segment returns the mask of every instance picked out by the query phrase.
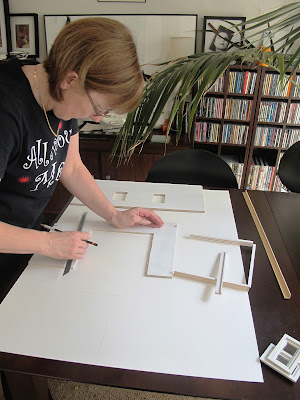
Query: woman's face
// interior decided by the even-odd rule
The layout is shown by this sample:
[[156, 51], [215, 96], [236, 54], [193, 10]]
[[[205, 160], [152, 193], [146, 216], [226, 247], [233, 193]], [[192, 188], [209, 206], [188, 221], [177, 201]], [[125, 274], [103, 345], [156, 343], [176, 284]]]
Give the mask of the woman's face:
[[214, 45], [217, 51], [223, 51], [227, 50], [228, 46], [229, 35], [228, 34], [224, 32], [220, 32], [219, 35], [221, 36], [216, 36]]
[[[68, 120], [72, 118], [79, 119], [85, 119], [90, 118], [96, 122], [98, 122], [102, 119], [104, 114], [109, 111], [108, 100], [106, 96], [100, 93], [93, 91], [85, 92], [79, 87], [78, 80], [75, 79], [65, 86], [67, 87], [62, 87], [63, 91], [63, 100], [60, 102], [56, 102], [53, 108], [53, 111], [57, 118], [64, 120]], [[102, 114], [100, 115], [95, 115], [97, 110], [97, 114]]]
[[[87, 93], [78, 94], [68, 91], [64, 93], [64, 98], [62, 102], [56, 103], [53, 109], [54, 114], [59, 118], [64, 120], [68, 120], [72, 118], [79, 119], [85, 119], [90, 118], [96, 122], [99, 122], [103, 117], [103, 115], [96, 115], [94, 108], [89, 99]], [[105, 96], [99, 93], [95, 92], [90, 92], [90, 96], [93, 98], [93, 102], [96, 106], [100, 113], [104, 113], [109, 110]]]

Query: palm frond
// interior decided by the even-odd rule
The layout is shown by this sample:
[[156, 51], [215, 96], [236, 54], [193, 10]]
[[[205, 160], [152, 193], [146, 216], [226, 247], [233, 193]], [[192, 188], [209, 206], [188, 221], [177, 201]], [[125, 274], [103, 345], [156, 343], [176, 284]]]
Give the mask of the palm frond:
[[[177, 126], [176, 139], [180, 138], [183, 122], [184, 106], [188, 98], [192, 93], [192, 98], [189, 102], [188, 115], [188, 132], [191, 131], [195, 113], [203, 95], [225, 71], [229, 66], [235, 63], [243, 63], [254, 64], [262, 62], [281, 74], [282, 84], [291, 78], [293, 72], [300, 64], [300, 46], [297, 47], [293, 54], [288, 54], [294, 44], [300, 41], [300, 2], [295, 2], [250, 20], [234, 25], [244, 36], [243, 46], [238, 46], [234, 43], [230, 43], [236, 47], [233, 51], [225, 52], [202, 53], [159, 64], [163, 68], [158, 72], [154, 74], [146, 85], [141, 103], [133, 112], [129, 113], [125, 122], [119, 133], [113, 149], [113, 156], [118, 152], [120, 162], [129, 158], [137, 147], [142, 145], [149, 136], [168, 102], [173, 101], [166, 134], [170, 131], [175, 120]], [[265, 47], [261, 47], [262, 35], [269, 40], [268, 52]], [[287, 74], [288, 69], [292, 71]]]

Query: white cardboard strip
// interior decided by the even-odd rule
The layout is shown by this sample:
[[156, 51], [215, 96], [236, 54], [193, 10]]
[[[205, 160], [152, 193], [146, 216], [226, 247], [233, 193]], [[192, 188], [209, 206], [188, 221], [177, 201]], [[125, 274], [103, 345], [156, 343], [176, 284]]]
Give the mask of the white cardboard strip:
[[[96, 223], [91, 223], [87, 222], [85, 225], [85, 230], [90, 232], [97, 231], [106, 231], [139, 234], [152, 234], [153, 236], [151, 249], [149, 259], [147, 274], [149, 276], [165, 277], [172, 278], [174, 266], [175, 250], [176, 242], [177, 224], [169, 223], [165, 223], [160, 229], [146, 226], [139, 226], [123, 229], [116, 228], [106, 222], [100, 221]], [[65, 224], [62, 228], [60, 225], [61, 230], [72, 229], [69, 225]]]
[[[96, 182], [104, 194], [114, 206], [123, 208], [140, 207], [159, 210], [167, 210], [197, 212], [205, 212], [203, 190], [202, 186], [198, 185], [167, 184], [143, 182], [139, 182], [96, 180]], [[73, 198], [71, 205], [81, 205], [82, 203], [77, 198]]]
[[250, 263], [248, 278], [248, 282], [247, 284], [250, 289], [252, 285], [253, 274], [254, 266], [255, 255], [256, 251], [256, 244], [253, 243], [251, 256]]
[[177, 224], [166, 224], [165, 229], [160, 229], [154, 232], [151, 251], [148, 266], [147, 276], [156, 276], [172, 278], [174, 267], [175, 250], [176, 240]]
[[226, 257], [226, 252], [222, 252], [221, 254], [220, 252], [219, 265], [217, 277], [215, 291], [216, 294], [221, 294], [222, 292], [222, 288], [224, 272]]

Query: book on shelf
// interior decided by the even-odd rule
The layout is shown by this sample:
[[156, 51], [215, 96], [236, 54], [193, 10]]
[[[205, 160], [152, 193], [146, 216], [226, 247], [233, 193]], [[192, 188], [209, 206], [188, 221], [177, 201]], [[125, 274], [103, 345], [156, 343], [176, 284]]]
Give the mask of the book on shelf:
[[194, 141], [197, 142], [208, 142], [217, 143], [219, 139], [220, 125], [219, 123], [215, 123], [205, 122], [202, 121], [200, 122], [195, 123], [194, 132]]
[[246, 145], [247, 141], [249, 128], [247, 125], [243, 125], [226, 123], [223, 127], [222, 138], [222, 143]]
[[280, 192], [289, 192], [289, 191], [281, 181], [278, 175], [276, 175], [274, 179], [273, 191]]
[[257, 190], [268, 191], [272, 190], [272, 184], [275, 173], [275, 167], [269, 165], [265, 160], [260, 157], [253, 157], [248, 177], [247, 190]]
[[244, 165], [244, 157], [237, 155], [221, 155], [221, 157], [230, 167], [234, 173], [237, 180], [238, 186], [240, 189], [241, 185], [242, 177]]
[[284, 77], [282, 82], [279, 74], [271, 73], [266, 73], [264, 78], [262, 91], [262, 95], [269, 96], [288, 97], [291, 89], [292, 85], [291, 81]]
[[265, 126], [257, 126], [256, 131], [254, 143], [254, 146], [276, 147], [279, 147], [281, 135], [282, 133], [282, 128]]
[[290, 128], [286, 128], [284, 132], [282, 144], [282, 148], [285, 149], [289, 148], [290, 147], [295, 143], [299, 141], [300, 141], [300, 129]]
[[300, 75], [297, 75], [294, 80], [297, 86], [293, 85], [294, 87], [294, 92], [292, 93], [293, 97], [297, 98], [298, 96], [300, 99]]
[[252, 108], [252, 100], [244, 99], [227, 98], [226, 102], [224, 119], [234, 119], [238, 120], [249, 121], [250, 119], [251, 112]]
[[228, 93], [245, 94], [253, 94], [254, 92], [255, 84], [256, 80], [257, 72], [253, 72], [246, 70], [248, 71], [231, 71], [229, 74]]
[[208, 92], [224, 92], [224, 74], [222, 74], [216, 81], [208, 90]]
[[282, 123], [284, 120], [285, 113], [286, 111], [287, 103], [283, 101], [277, 102], [279, 101], [262, 101], [260, 105], [258, 119], [259, 122], [275, 122]]
[[197, 114], [198, 117], [209, 118], [222, 118], [223, 102], [223, 98], [204, 96], [206, 97], [202, 97], [198, 107]]
[[300, 103], [291, 103], [288, 116], [287, 123], [294, 124], [300, 124]]

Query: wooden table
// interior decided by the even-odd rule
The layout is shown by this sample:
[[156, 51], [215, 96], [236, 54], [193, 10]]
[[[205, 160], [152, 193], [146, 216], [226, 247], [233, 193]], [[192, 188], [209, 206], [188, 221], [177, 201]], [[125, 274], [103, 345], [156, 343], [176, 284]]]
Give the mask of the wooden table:
[[265, 229], [269, 229], [269, 235], [272, 231], [268, 227], [267, 221], [272, 219], [264, 215], [263, 209], [270, 207], [272, 213], [289, 256], [297, 275], [299, 282], [300, 280], [300, 248], [299, 244], [300, 232], [300, 194], [294, 193], [263, 192], [262, 192], [257, 191], [255, 192], [251, 192], [253, 200], [260, 213], [260, 218], [264, 223]]
[[[249, 293], [258, 344], [259, 354], [263, 353], [270, 343], [277, 343], [285, 332], [300, 340], [300, 288], [299, 277], [300, 255], [299, 235], [300, 231], [300, 195], [296, 194], [267, 193], [263, 192], [250, 192], [250, 196], [258, 214], [289, 287], [293, 297], [289, 300], [284, 300], [281, 293], [257, 231], [241, 192], [237, 190], [231, 190], [231, 197], [238, 230], [240, 238], [251, 239], [257, 244], [257, 248], [253, 281], [252, 287]], [[22, 386], [26, 383], [29, 390], [26, 399], [47, 399], [46, 391], [41, 389], [42, 386], [46, 387], [46, 379], [41, 377], [52, 377], [90, 383], [154, 391], [215, 398], [238, 399], [262, 399], [267, 400], [286, 399], [300, 399], [300, 383], [293, 383], [263, 364], [264, 383], [255, 383], [219, 380], [151, 373], [85, 365], [0, 353], [0, 370], [14, 371], [28, 374], [14, 374], [11, 379], [22, 379]], [[29, 397], [36, 395], [32, 392], [39, 393], [39, 397]], [[20, 397], [16, 393], [15, 399], [26, 398]], [[22, 390], [24, 394], [24, 385]]]

